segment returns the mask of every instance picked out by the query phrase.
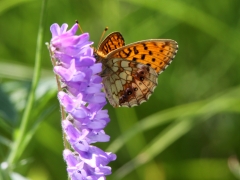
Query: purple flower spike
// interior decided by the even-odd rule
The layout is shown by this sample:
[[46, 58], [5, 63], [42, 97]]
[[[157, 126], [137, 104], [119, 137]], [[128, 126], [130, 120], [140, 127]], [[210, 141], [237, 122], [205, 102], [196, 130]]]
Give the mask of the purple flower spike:
[[111, 175], [111, 168], [107, 164], [116, 159], [116, 155], [110, 152], [106, 152], [91, 144], [98, 142], [105, 142], [109, 141], [110, 137], [106, 135], [103, 129], [108, 123], [110, 120], [107, 110], [101, 110], [106, 103], [106, 99], [105, 94], [101, 92], [102, 86], [102, 78], [96, 74], [102, 71], [102, 63], [97, 63], [93, 55], [93, 49], [89, 46], [93, 44], [89, 39], [89, 34], [85, 33], [80, 35], [75, 35], [79, 25], [75, 24], [70, 30], [67, 30], [68, 25], [64, 23], [61, 27], [57, 24], [53, 24], [50, 29], [52, 36], [50, 47], [54, 60], [58, 62], [58, 65], [54, 67], [54, 72], [59, 76], [61, 81], [65, 88], [65, 91], [60, 91], [58, 94], [58, 98], [61, 104], [65, 109], [68, 116], [62, 122], [62, 127], [68, 141], [73, 150], [65, 149], [63, 153], [64, 159], [67, 164], [67, 171], [71, 180], [105, 180], [107, 175]]

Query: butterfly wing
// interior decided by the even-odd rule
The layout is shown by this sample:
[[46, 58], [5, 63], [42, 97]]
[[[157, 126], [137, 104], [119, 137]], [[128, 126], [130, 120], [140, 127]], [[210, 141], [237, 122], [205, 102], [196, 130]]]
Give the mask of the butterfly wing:
[[130, 107], [139, 105], [144, 102], [147, 101], [157, 85], [157, 79], [158, 75], [156, 71], [147, 65], [141, 64], [133, 61], [129, 61], [124, 59], [116, 58], [108, 61], [107, 66], [112, 68], [108, 68], [109, 72], [107, 72], [107, 76], [103, 77], [103, 83], [107, 98], [112, 106], [115, 107], [121, 106]]
[[150, 40], [141, 41], [124, 46], [118, 48], [109, 52], [105, 57], [103, 62], [104, 70], [102, 74], [103, 78], [103, 83], [106, 95], [111, 105], [115, 107], [122, 106], [130, 107], [139, 105], [144, 102], [148, 100], [157, 85], [157, 78], [160, 73], [165, 70], [172, 61], [176, 54], [178, 49], [178, 45], [176, 41], [165, 39], [167, 40], [154, 39]]
[[111, 52], [107, 55], [106, 59], [109, 59], [120, 58], [139, 63], [144, 64], [150, 66], [159, 74], [166, 69], [169, 64], [171, 63], [174, 58], [176, 54], [178, 49], [178, 45], [176, 41], [167, 39], [149, 39], [151, 40], [146, 40], [133, 43], [117, 49]]
[[110, 34], [103, 40], [103, 41], [100, 45], [97, 50], [97, 53], [100, 54], [106, 55], [114, 50], [115, 50], [124, 46], [125, 44], [124, 39], [120, 32], [114, 32]]

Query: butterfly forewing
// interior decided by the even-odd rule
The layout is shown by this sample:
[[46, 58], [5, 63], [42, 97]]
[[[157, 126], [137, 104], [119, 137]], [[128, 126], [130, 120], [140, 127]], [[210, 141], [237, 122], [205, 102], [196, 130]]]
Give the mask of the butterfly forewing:
[[125, 44], [124, 40], [122, 36], [119, 32], [114, 32], [110, 34], [103, 40], [103, 41], [100, 45], [97, 51], [100, 52], [101, 52], [105, 55], [106, 55], [114, 50], [115, 50], [124, 46]]
[[176, 54], [178, 49], [178, 45], [176, 41], [165, 39], [167, 40], [163, 40], [153, 39], [151, 40], [147, 40], [136, 42], [117, 49], [108, 54], [106, 58], [109, 59], [118, 58], [122, 58], [131, 61], [133, 61], [151, 66], [158, 74], [165, 70], [167, 66], [171, 63]]

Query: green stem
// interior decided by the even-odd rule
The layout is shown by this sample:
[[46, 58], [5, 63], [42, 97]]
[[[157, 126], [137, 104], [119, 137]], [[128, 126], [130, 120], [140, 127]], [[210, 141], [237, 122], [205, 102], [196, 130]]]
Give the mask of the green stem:
[[[56, 61], [53, 57], [54, 55], [50, 48], [50, 46], [47, 42], [47, 46], [49, 51], [50, 57], [53, 67], [57, 66], [56, 65]], [[70, 149], [70, 145], [67, 140], [66, 137], [66, 133], [65, 135], [64, 131], [62, 131], [63, 133], [64, 148], [66, 149]], [[55, 77], [58, 89], [58, 92], [62, 91], [62, 89], [59, 76], [56, 74], [55, 73]], [[66, 113], [63, 106], [62, 106], [60, 102], [60, 106], [61, 118], [62, 120], [66, 120]]]
[[17, 131], [17, 135], [15, 141], [8, 157], [8, 162], [10, 167], [14, 166], [13, 165], [18, 159], [21, 156], [22, 152], [19, 152], [20, 147], [21, 143], [23, 140], [26, 133], [27, 128], [34, 101], [35, 97], [35, 91], [37, 87], [39, 80], [40, 74], [41, 54], [42, 49], [43, 33], [43, 27], [45, 16], [46, 6], [47, 0], [42, 0], [42, 5], [40, 18], [40, 22], [38, 32], [36, 48], [35, 64], [33, 78], [31, 89], [29, 93], [29, 96], [27, 102], [26, 107], [24, 111], [21, 123], [19, 129], [15, 130]]

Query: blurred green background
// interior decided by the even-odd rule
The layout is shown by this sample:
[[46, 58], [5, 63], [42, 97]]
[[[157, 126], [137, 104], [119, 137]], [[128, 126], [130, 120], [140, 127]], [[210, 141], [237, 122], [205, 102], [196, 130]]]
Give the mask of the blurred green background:
[[[96, 47], [105, 26], [109, 27], [109, 33], [113, 31], [120, 31], [124, 36], [126, 44], [141, 40], [154, 38], [173, 39], [179, 43], [179, 51], [173, 62], [164, 73], [159, 76], [159, 84], [149, 101], [138, 107], [130, 108], [119, 108], [115, 109], [109, 105], [105, 107], [109, 112], [111, 120], [106, 129], [106, 133], [111, 136], [110, 142], [96, 144], [102, 149], [115, 152], [118, 156], [117, 160], [109, 164], [112, 168], [113, 174], [107, 177], [108, 180], [134, 180], [235, 180], [240, 179], [240, 168], [238, 160], [240, 156], [240, 88], [239, 84], [240, 74], [240, 0], [203, 0], [199, 1], [189, 0], [104, 0], [100, 1], [92, 0], [59, 0], [57, 1], [48, 1], [46, 5], [43, 42], [47, 42], [51, 40], [50, 25], [54, 23], [67, 23], [71, 27], [77, 18], [84, 32], [89, 32], [90, 36]], [[42, 0], [0, 0], [0, 117], [0, 162], [5, 162], [8, 153], [12, 150], [10, 146], [16, 137], [17, 129], [20, 125], [32, 80]], [[53, 180], [67, 179], [66, 166], [62, 158], [63, 147], [60, 120], [59, 104], [56, 95], [57, 88], [48, 51], [43, 43], [40, 81], [37, 88], [34, 106], [31, 111], [30, 122], [27, 128], [29, 142], [23, 150], [13, 171], [33, 180]], [[0, 173], [4, 173], [3, 164]]]

